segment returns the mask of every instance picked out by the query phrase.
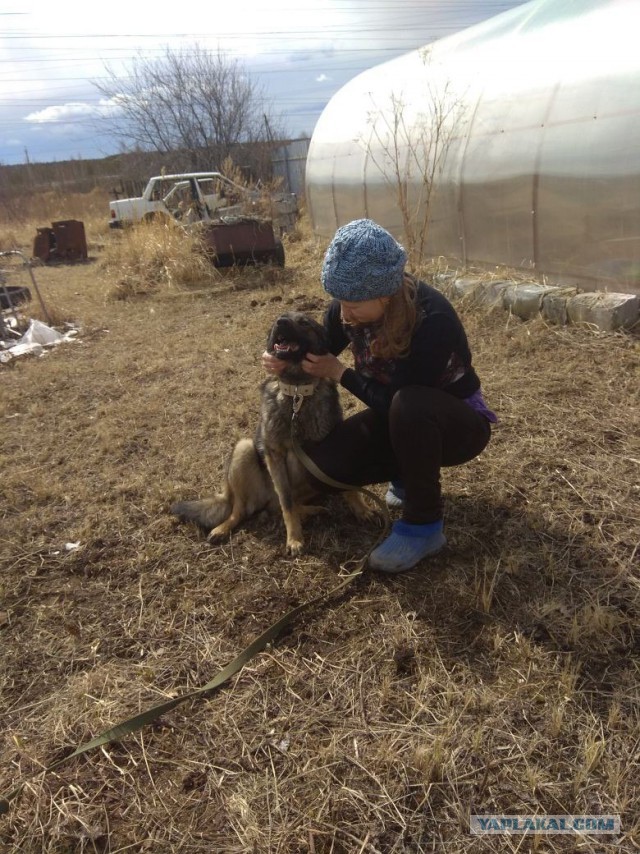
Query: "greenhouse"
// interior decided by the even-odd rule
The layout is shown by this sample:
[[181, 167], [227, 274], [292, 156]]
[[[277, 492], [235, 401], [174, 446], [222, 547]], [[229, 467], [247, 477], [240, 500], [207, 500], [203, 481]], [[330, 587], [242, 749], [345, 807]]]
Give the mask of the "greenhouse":
[[315, 232], [327, 238], [344, 222], [366, 215], [388, 228], [418, 257], [443, 256], [466, 264], [501, 265], [524, 269], [554, 281], [573, 282], [587, 289], [640, 293], [640, 53], [637, 49], [637, 23], [640, 19], [640, 0], [535, 0], [471, 28], [362, 73], [344, 86], [329, 103], [315, 127], [307, 162], [306, 185], [308, 203]]

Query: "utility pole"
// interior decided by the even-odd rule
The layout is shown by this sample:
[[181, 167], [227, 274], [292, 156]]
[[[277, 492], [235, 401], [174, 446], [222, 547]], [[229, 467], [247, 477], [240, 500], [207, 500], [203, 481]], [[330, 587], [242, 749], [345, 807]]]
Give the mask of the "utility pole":
[[274, 142], [273, 135], [270, 126], [268, 118], [266, 114], [263, 114], [267, 137], [267, 140], [272, 143]]
[[25, 162], [27, 177], [27, 182], [30, 187], [33, 187], [33, 180], [32, 176], [31, 163], [29, 155], [28, 148], [25, 146], [24, 148]]

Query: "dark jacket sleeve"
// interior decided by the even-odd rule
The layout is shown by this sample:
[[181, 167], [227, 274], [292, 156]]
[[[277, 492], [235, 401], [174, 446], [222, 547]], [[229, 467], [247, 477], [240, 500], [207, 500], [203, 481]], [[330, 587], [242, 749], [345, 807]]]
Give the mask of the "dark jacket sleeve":
[[[413, 332], [409, 353], [404, 357], [394, 360], [390, 383], [384, 383], [350, 368], [344, 371], [340, 384], [369, 407], [380, 412], [388, 412], [393, 397], [397, 390], [407, 385], [418, 385], [442, 389], [459, 398], [463, 399], [473, 394], [481, 385], [471, 363], [471, 356], [463, 327], [455, 311], [444, 297], [432, 288], [419, 284], [422, 317]], [[333, 300], [324, 316], [330, 352], [337, 356], [348, 346], [349, 341], [341, 322], [339, 301]]]
[[375, 380], [366, 377], [351, 368], [347, 368], [343, 373], [340, 384], [346, 389], [372, 409], [382, 412], [388, 412], [393, 396], [398, 387], [391, 384], [383, 384]]
[[325, 313], [324, 324], [327, 337], [327, 345], [330, 353], [337, 356], [348, 346], [349, 340], [345, 333], [341, 322], [340, 313], [340, 303], [336, 300], [332, 300]]
[[[443, 314], [435, 313], [423, 319], [414, 332], [409, 353], [406, 357], [397, 360], [392, 378], [390, 383], [383, 383], [363, 375], [351, 368], [345, 369], [340, 384], [375, 411], [388, 412], [393, 396], [398, 389], [408, 385], [419, 385], [437, 388], [444, 388], [456, 396], [463, 397], [473, 393], [479, 384], [474, 372], [469, 372], [464, 380], [447, 384], [446, 379], [447, 369], [452, 356], [459, 348], [459, 331], [458, 326], [453, 319]], [[475, 384], [473, 388], [468, 385], [469, 381]]]

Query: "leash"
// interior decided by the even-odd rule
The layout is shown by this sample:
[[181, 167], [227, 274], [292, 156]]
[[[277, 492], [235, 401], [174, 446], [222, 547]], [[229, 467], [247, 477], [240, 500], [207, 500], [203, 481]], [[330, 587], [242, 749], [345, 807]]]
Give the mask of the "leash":
[[334, 596], [344, 590], [362, 575], [369, 555], [387, 532], [390, 524], [389, 512], [383, 501], [371, 491], [339, 482], [325, 475], [301, 447], [296, 436], [298, 415], [305, 397], [310, 393], [302, 394], [294, 386], [291, 434], [293, 449], [303, 466], [317, 479], [334, 488], [351, 491], [358, 489], [382, 509], [385, 517], [385, 527], [378, 539], [363, 557], [355, 561], [356, 567], [352, 572], [344, 576], [340, 583], [328, 592], [293, 608], [256, 638], [236, 657], [203, 686], [151, 707], [144, 711], [119, 723], [90, 740], [76, 747], [72, 752], [42, 769], [29, 775], [18, 785], [0, 798], [0, 816], [7, 814], [13, 801], [19, 796], [27, 782], [55, 770], [72, 759], [103, 745], [120, 740], [144, 727], [185, 702], [216, 693], [251, 660], [277, 638], [298, 616], [312, 607], [328, 601]]
[[357, 491], [365, 495], [381, 509], [384, 522], [383, 531], [362, 559], [357, 562], [362, 572], [370, 554], [390, 530], [391, 521], [388, 507], [382, 499], [370, 490], [341, 482], [333, 479], [324, 473], [302, 448], [297, 438], [298, 426], [298, 419], [305, 397], [309, 396], [308, 392], [303, 394], [299, 393], [298, 387], [294, 386], [292, 408], [291, 433], [291, 441], [294, 452], [304, 467], [318, 480], [333, 488], [343, 491]]
[[21, 792], [28, 781], [51, 772], [72, 759], [108, 743], [121, 740], [126, 736], [153, 722], [159, 717], [186, 702], [205, 695], [211, 696], [219, 690], [254, 657], [277, 638], [279, 634], [301, 614], [313, 606], [325, 602], [348, 586], [357, 577], [363, 573], [360, 569], [345, 576], [342, 581], [328, 592], [293, 608], [254, 640], [232, 661], [203, 686], [152, 707], [116, 725], [77, 747], [71, 753], [29, 776], [11, 791], [0, 797], [0, 816], [8, 813], [11, 803]]

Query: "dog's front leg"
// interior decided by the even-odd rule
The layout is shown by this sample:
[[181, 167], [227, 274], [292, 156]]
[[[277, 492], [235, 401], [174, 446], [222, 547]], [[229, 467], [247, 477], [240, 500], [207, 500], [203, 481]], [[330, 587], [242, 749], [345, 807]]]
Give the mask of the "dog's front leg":
[[301, 516], [294, 502], [293, 491], [286, 463], [286, 455], [269, 449], [265, 449], [265, 461], [278, 497], [286, 529], [287, 539], [286, 549], [288, 554], [296, 556], [302, 553], [304, 547], [302, 531]]

